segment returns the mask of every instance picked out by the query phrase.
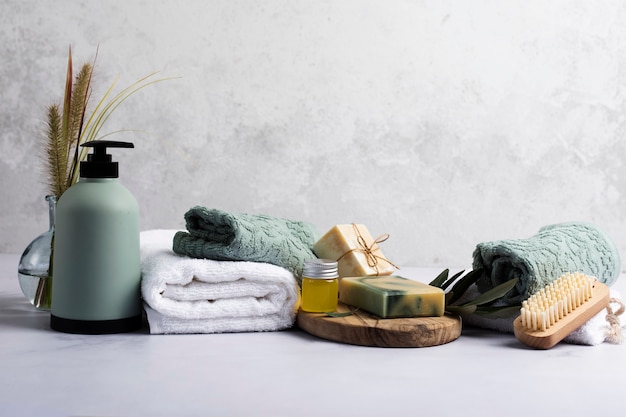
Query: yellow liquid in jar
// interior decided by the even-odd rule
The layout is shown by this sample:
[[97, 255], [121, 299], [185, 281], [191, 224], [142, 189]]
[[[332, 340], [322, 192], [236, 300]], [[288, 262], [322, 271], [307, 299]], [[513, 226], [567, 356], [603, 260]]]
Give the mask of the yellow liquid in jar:
[[303, 277], [302, 282], [302, 299], [301, 310], [307, 312], [332, 312], [336, 310], [338, 301], [338, 279], [315, 279]]

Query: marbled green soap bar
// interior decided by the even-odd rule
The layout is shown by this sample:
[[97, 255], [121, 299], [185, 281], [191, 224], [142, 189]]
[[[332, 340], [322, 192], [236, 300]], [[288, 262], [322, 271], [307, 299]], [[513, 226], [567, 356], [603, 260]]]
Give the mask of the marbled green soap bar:
[[339, 292], [341, 301], [345, 304], [359, 308], [383, 318], [416, 317], [438, 317], [444, 315], [445, 303], [445, 294], [442, 289], [398, 276], [367, 276], [365, 277], [347, 277], [341, 279]]

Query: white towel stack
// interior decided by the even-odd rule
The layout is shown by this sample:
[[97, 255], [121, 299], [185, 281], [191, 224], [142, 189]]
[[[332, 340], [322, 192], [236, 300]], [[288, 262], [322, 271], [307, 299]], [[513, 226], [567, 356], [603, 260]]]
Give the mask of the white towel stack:
[[300, 301], [300, 290], [293, 274], [282, 267], [260, 262], [219, 261], [192, 258], [175, 254], [172, 250], [172, 239], [177, 230], [149, 230], [141, 233], [142, 282], [141, 289], [151, 334], [171, 334], [272, 331], [290, 328], [294, 323]]

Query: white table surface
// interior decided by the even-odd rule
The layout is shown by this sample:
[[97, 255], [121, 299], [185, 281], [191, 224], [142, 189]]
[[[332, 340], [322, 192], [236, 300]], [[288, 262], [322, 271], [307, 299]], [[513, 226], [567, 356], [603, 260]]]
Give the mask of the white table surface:
[[[531, 350], [518, 343], [514, 336], [479, 329], [465, 328], [457, 341], [437, 347], [396, 349], [353, 346], [322, 340], [297, 329], [279, 332], [199, 335], [148, 335], [147, 328], [137, 333], [98, 336], [62, 334], [49, 329], [49, 314], [35, 311], [21, 294], [17, 279], [18, 255], [0, 255], [0, 416], [316, 416], [508, 416], [621, 416], [626, 412], [626, 345], [602, 344], [594, 347], [560, 344], [548, 351]], [[433, 278], [440, 269], [402, 268], [401, 275], [426, 282]], [[613, 287], [626, 294], [626, 280], [623, 275]]]

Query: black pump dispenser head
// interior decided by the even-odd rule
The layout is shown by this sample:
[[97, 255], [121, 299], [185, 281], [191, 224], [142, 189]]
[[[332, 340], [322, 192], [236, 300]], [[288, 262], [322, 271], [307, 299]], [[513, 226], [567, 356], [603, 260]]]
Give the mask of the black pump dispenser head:
[[133, 143], [116, 141], [100, 140], [84, 142], [80, 147], [93, 147], [93, 153], [88, 155], [86, 161], [81, 161], [80, 166], [80, 177], [87, 178], [119, 178], [118, 167], [118, 162], [113, 162], [111, 155], [107, 153], [107, 148], [115, 147], [116, 148], [134, 148]]

